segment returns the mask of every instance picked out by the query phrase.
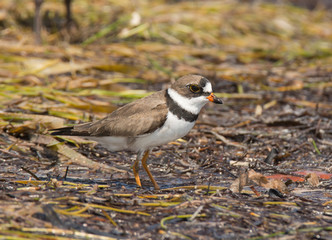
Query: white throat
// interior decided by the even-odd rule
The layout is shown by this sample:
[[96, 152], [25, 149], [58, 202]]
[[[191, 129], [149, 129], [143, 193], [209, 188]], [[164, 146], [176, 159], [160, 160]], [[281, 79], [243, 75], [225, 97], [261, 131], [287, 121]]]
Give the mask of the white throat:
[[210, 101], [205, 97], [207, 96], [203, 96], [192, 98], [188, 98], [181, 95], [178, 92], [171, 88], [170, 88], [167, 90], [169, 95], [172, 99], [179, 106], [185, 110], [193, 114], [199, 114], [200, 111], [203, 106]]

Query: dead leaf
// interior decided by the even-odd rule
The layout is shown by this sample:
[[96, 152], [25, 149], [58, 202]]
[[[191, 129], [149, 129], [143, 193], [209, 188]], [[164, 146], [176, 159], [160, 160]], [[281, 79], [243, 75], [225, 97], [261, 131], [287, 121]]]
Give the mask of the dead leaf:
[[248, 185], [249, 181], [248, 176], [248, 171], [246, 170], [240, 170], [241, 173], [240, 173], [238, 178], [234, 180], [230, 187], [230, 190], [235, 193], [240, 193], [243, 189], [243, 187]]
[[286, 185], [285, 184], [285, 183], [278, 179], [269, 179], [269, 181], [267, 185], [263, 187], [270, 189], [275, 189], [282, 193], [286, 194], [290, 192], [289, 191]]
[[70, 159], [71, 162], [77, 164], [81, 166], [85, 166], [92, 169], [97, 169], [107, 173], [122, 172], [127, 172], [124, 170], [120, 169], [104, 164], [95, 162], [89, 159], [81, 154], [77, 152], [73, 149], [61, 143], [50, 136], [40, 135], [34, 135], [31, 139], [31, 141], [35, 142], [35, 143], [47, 145], [49, 147], [55, 147], [56, 151]]
[[255, 114], [256, 118], [257, 116], [261, 116], [263, 111], [263, 109], [261, 105], [257, 105], [255, 110]]
[[258, 173], [251, 169], [248, 174], [249, 179], [255, 183], [260, 186], [264, 186], [263, 187], [268, 184], [269, 181], [268, 180], [265, 176], [259, 173]]
[[63, 127], [65, 121], [64, 119], [52, 116], [43, 115], [31, 114], [16, 113], [6, 112], [0, 112], [0, 118], [12, 122], [24, 122], [24, 125], [32, 129], [36, 129], [39, 125], [42, 125], [47, 128], [58, 128]]
[[305, 177], [308, 182], [311, 186], [316, 187], [318, 186], [320, 181], [319, 182], [319, 178], [317, 174], [313, 172], [314, 173], [310, 173]]
[[265, 176], [261, 174], [254, 171], [255, 170], [250, 170], [249, 173], [249, 179], [258, 185], [267, 189], [275, 189], [283, 193], [287, 193], [289, 192], [285, 183], [278, 179], [269, 179]]

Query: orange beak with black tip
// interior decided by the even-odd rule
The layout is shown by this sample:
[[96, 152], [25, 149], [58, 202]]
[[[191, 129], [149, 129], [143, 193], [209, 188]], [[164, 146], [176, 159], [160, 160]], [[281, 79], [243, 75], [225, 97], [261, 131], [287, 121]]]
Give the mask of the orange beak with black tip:
[[208, 100], [214, 103], [219, 104], [223, 104], [223, 103], [222, 99], [217, 97], [212, 93], [207, 97]]

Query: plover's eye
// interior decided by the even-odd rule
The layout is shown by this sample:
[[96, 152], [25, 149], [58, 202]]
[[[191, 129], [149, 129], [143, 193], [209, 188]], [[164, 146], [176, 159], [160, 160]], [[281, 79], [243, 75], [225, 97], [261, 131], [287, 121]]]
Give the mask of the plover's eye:
[[201, 91], [203, 89], [201, 87], [195, 84], [190, 84], [189, 87], [190, 91], [194, 93], [197, 93]]

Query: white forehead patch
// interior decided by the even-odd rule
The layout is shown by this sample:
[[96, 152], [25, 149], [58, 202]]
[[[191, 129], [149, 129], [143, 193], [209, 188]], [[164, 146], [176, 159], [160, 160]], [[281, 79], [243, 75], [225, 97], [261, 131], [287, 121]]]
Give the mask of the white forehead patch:
[[211, 93], [212, 91], [212, 86], [210, 82], [207, 82], [203, 89], [203, 92], [207, 93]]

